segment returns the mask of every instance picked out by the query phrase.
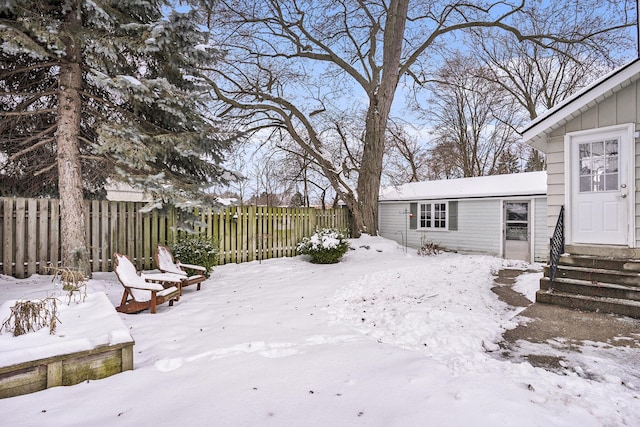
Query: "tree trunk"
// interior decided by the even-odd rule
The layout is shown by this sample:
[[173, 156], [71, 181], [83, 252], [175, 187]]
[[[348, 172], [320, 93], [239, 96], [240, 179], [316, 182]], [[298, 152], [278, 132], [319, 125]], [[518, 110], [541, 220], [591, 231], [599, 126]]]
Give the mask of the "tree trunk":
[[82, 73], [80, 65], [81, 57], [81, 48], [78, 41], [75, 37], [75, 29], [80, 26], [79, 15], [79, 10], [69, 12], [67, 16], [67, 23], [64, 40], [66, 45], [66, 56], [60, 67], [56, 142], [57, 146], [58, 183], [61, 205], [62, 267], [82, 270], [88, 278], [91, 273], [85, 234], [84, 204], [83, 199], [81, 165], [78, 145], [79, 141], [82, 102], [80, 92], [82, 85]]
[[379, 84], [369, 92], [369, 102], [364, 140], [364, 146], [361, 165], [358, 178], [357, 189], [358, 200], [352, 208], [352, 229], [352, 233], [358, 236], [362, 231], [376, 236], [378, 230], [377, 217], [377, 208], [381, 177], [385, 143], [385, 135], [388, 119], [399, 79], [399, 67], [408, 8], [408, 0], [391, 0], [389, 7], [384, 35], [384, 44], [383, 61]]
[[362, 232], [377, 236], [377, 205], [381, 179], [382, 165], [384, 150], [386, 121], [375, 109], [370, 108], [367, 117], [364, 148], [357, 185], [357, 191], [358, 199], [352, 209], [352, 233], [359, 235]]

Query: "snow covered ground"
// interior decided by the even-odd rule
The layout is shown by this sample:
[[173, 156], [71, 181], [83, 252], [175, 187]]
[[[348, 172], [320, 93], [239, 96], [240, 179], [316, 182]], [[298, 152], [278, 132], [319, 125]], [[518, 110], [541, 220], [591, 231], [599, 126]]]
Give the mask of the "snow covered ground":
[[[625, 367], [605, 365], [595, 380], [581, 376], [576, 368], [561, 374], [500, 358], [497, 344], [504, 330], [515, 327], [515, 311], [491, 292], [495, 272], [515, 263], [492, 257], [452, 254], [424, 257], [405, 252], [393, 242], [380, 238], [365, 237], [352, 241], [352, 248], [338, 265], [312, 265], [302, 257], [278, 259], [218, 267], [199, 292], [186, 287], [183, 298], [173, 307], [164, 304], [154, 316], [147, 311], [136, 315], [118, 314], [136, 342], [134, 349], [135, 369], [106, 379], [0, 400], [0, 424], [10, 426], [156, 425], [229, 426], [635, 426], [640, 425], [640, 385], [622, 377]], [[0, 275], [0, 301], [51, 294], [55, 288], [49, 277], [36, 276], [21, 280]], [[115, 306], [119, 302], [122, 288], [112, 273], [97, 273], [89, 283], [89, 293], [104, 292]], [[532, 298], [540, 273], [522, 275], [516, 288]], [[609, 351], [621, 353], [620, 363], [639, 364], [640, 352], [614, 348]], [[1, 345], [13, 338], [3, 331]]]

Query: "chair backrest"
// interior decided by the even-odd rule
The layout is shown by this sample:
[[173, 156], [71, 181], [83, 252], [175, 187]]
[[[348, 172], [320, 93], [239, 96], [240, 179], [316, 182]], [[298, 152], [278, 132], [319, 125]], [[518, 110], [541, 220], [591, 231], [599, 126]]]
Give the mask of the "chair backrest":
[[143, 277], [139, 276], [134, 265], [126, 255], [115, 253], [114, 256], [114, 271], [122, 285], [129, 289], [135, 299], [143, 301], [149, 299], [151, 293], [148, 291], [130, 288], [130, 286], [141, 285], [146, 285], [146, 281]]
[[158, 244], [156, 253], [155, 258], [158, 268], [162, 271], [183, 275], [187, 274], [179, 267], [178, 267], [174, 261], [173, 256], [168, 248]]

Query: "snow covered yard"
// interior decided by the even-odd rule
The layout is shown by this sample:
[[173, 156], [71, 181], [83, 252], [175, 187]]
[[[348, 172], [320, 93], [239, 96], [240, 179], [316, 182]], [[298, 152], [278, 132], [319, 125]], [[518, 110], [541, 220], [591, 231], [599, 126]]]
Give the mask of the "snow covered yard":
[[[504, 330], [515, 327], [515, 311], [491, 293], [495, 271], [515, 263], [491, 257], [445, 254], [427, 258], [405, 253], [395, 243], [379, 238], [365, 237], [352, 241], [353, 250], [337, 265], [314, 265], [299, 257], [218, 267], [199, 292], [188, 287], [175, 307], [160, 306], [157, 314], [120, 315], [134, 340], [134, 371], [69, 387], [58, 387], [32, 394], [0, 400], [2, 425], [25, 426], [145, 425], [288, 426], [499, 426], [599, 426], [640, 425], [640, 385], [620, 377], [625, 366], [618, 366], [614, 372], [600, 372], [600, 381], [588, 379], [569, 369], [565, 376], [500, 358], [497, 344]], [[39, 297], [53, 292], [50, 277], [35, 276], [23, 281], [0, 275], [0, 301], [25, 297]], [[123, 290], [112, 273], [97, 273], [89, 283], [89, 292], [104, 292], [116, 306]], [[541, 274], [528, 274], [517, 284], [520, 291], [531, 296]], [[621, 354], [620, 363], [638, 364], [640, 352], [613, 348]], [[1, 334], [0, 340], [12, 339], [8, 333]]]

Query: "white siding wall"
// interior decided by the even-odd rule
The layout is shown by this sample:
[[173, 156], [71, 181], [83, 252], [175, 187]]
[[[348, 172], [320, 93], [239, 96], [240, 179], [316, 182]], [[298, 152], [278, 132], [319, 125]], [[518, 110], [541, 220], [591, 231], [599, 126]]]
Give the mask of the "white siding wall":
[[533, 202], [534, 206], [532, 215], [534, 223], [533, 227], [534, 233], [534, 261], [539, 262], [546, 262], [548, 258], [548, 249], [549, 238], [547, 234], [547, 198], [536, 198]]
[[473, 253], [481, 253], [500, 256], [502, 235], [501, 228], [501, 217], [502, 213], [501, 200], [495, 199], [486, 200], [459, 200], [458, 205], [458, 231], [412, 230], [405, 231], [405, 217], [407, 221], [408, 228], [408, 215], [399, 212], [409, 211], [410, 202], [385, 202], [379, 204], [379, 230], [381, 236], [402, 243], [402, 236], [408, 234], [408, 246], [412, 248], [420, 247], [422, 237], [449, 250]]
[[[470, 253], [478, 253], [498, 256], [502, 256], [503, 222], [503, 199], [470, 199], [458, 201], [458, 231], [413, 230], [409, 229], [409, 216], [410, 202], [385, 202], [379, 203], [379, 232], [381, 236], [398, 242], [402, 244], [407, 240], [408, 247], [415, 249], [420, 247], [422, 237], [449, 250]], [[532, 200], [533, 210], [532, 215], [534, 235], [534, 260], [544, 262], [547, 257], [547, 250], [548, 238], [546, 234], [546, 221], [547, 217], [546, 198], [540, 197]]]

